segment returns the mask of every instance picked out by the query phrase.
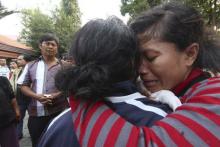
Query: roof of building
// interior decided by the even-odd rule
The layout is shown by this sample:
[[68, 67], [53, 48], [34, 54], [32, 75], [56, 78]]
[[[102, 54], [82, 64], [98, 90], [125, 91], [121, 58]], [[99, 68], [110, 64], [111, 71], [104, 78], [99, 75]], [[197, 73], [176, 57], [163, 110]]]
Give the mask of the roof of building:
[[28, 50], [32, 50], [31, 47], [29, 47], [21, 43], [16, 41], [17, 40], [13, 40], [5, 36], [1, 35], [0, 36], [0, 43], [3, 44], [13, 47], [24, 49]]
[[34, 49], [33, 51], [32, 48], [25, 45], [16, 41], [17, 40], [14, 40], [2, 35], [0, 35], [0, 57], [3, 58], [16, 58], [21, 54], [32, 54], [34, 53]]

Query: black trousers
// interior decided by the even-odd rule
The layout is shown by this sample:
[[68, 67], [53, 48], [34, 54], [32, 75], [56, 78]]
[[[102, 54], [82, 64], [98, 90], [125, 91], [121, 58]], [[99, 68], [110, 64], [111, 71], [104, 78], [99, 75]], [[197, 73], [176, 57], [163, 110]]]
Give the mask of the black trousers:
[[57, 113], [47, 116], [40, 116], [42, 117], [34, 116], [29, 116], [28, 123], [28, 128], [30, 135], [32, 143], [32, 146], [35, 147], [36, 147], [39, 140], [42, 134], [49, 124], [52, 119], [57, 116], [57, 115], [61, 112]]

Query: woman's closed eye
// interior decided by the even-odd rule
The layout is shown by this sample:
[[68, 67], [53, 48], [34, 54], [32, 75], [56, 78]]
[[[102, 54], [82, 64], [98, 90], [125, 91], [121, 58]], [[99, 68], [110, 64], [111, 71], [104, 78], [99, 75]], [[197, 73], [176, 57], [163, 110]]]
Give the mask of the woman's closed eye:
[[144, 59], [150, 62], [152, 62], [158, 57], [156, 56], [144, 56]]
[[143, 49], [143, 52], [141, 53], [142, 59], [146, 61], [151, 62], [155, 61], [155, 59], [159, 56], [160, 56], [161, 53], [157, 51], [150, 49]]
[[146, 58], [149, 62], [153, 62], [157, 57], [158, 56], [153, 56], [151, 57], [146, 57]]

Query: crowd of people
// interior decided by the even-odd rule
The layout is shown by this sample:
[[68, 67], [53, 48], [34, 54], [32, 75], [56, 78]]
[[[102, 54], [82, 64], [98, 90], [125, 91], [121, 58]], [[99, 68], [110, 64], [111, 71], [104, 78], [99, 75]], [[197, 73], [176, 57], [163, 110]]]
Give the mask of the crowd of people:
[[[54, 78], [57, 72], [63, 68], [71, 63], [59, 60], [56, 56], [58, 50], [59, 42], [58, 38], [54, 34], [47, 33], [42, 36], [39, 40], [39, 47], [41, 51], [41, 56], [35, 60], [29, 55], [24, 54], [18, 56], [17, 59], [12, 59], [9, 64], [9, 69], [5, 59], [1, 59], [1, 63], [0, 72], [2, 78], [3, 76], [6, 84], [8, 80], [8, 88], [12, 93], [1, 91], [4, 96], [0, 97], [6, 101], [7, 98], [8, 104], [14, 106], [6, 109], [16, 113], [16, 118], [12, 119], [12, 116], [7, 118], [8, 122], [8, 124], [2, 127], [8, 127], [9, 123], [13, 123], [16, 127], [15, 131], [14, 140], [18, 140], [16, 141], [12, 141], [18, 145], [18, 141], [23, 138], [23, 120], [27, 110], [29, 115], [28, 120], [28, 128], [31, 138], [32, 146], [35, 147], [43, 131], [47, 126], [50, 121], [57, 115], [67, 108], [69, 107], [68, 101], [65, 94], [61, 92], [55, 87], [55, 83]], [[6, 137], [1, 137], [0, 146], [3, 147], [14, 147], [14, 145], [10, 139], [6, 140], [5, 138], [9, 137], [6, 131], [0, 133]], [[4, 111], [1, 112], [1, 119], [4, 120], [6, 115]], [[1, 105], [5, 105], [5, 102], [1, 101]]]
[[[114, 146], [118, 147], [129, 146], [160, 146], [220, 146], [220, 79], [217, 75], [220, 71], [220, 41], [217, 35], [206, 28], [204, 21], [200, 13], [193, 8], [182, 4], [170, 2], [150, 9], [137, 16], [126, 25], [118, 18], [114, 16], [104, 19], [97, 19], [89, 21], [74, 35], [68, 55], [68, 63], [56, 58], [60, 41], [54, 34], [45, 34], [39, 40], [40, 57], [32, 61], [24, 55], [19, 56], [17, 60], [10, 63], [11, 72], [7, 69], [5, 59], [0, 60], [1, 65], [0, 72], [0, 95], [0, 120], [5, 123], [0, 126], [5, 131], [0, 133], [0, 146], [7, 147], [7, 142], [11, 147], [18, 146], [18, 138], [22, 138], [22, 129], [25, 110], [29, 112], [28, 127], [33, 147], [67, 147]], [[9, 134], [14, 138], [15, 142], [5, 139]], [[15, 126], [18, 121], [17, 132]]]

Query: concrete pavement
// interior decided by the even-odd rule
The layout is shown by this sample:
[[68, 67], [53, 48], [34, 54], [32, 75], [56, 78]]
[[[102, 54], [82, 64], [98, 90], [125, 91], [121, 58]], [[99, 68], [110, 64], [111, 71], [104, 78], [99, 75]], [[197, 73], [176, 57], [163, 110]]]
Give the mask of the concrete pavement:
[[28, 115], [26, 112], [26, 115], [24, 119], [24, 124], [23, 128], [24, 126], [23, 131], [23, 138], [19, 141], [20, 147], [32, 147], [31, 141], [27, 126]]

